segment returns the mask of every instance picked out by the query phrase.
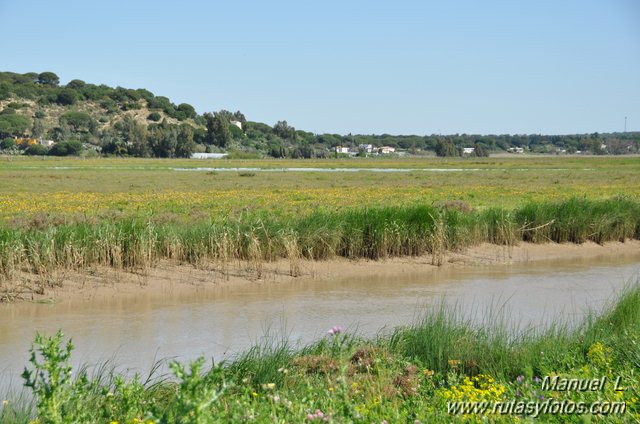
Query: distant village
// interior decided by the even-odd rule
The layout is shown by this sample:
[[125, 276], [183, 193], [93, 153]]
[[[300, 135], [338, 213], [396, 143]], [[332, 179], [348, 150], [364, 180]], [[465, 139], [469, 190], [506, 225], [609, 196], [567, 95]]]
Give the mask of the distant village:
[[[338, 146], [335, 147], [335, 153], [340, 154], [344, 154], [352, 156], [356, 156], [359, 154], [375, 155], [376, 154], [383, 155], [387, 155], [396, 153], [396, 149], [389, 146], [375, 147], [371, 144], [361, 144], [356, 147], [352, 147]], [[403, 155], [407, 152], [397, 152], [399, 155]]]

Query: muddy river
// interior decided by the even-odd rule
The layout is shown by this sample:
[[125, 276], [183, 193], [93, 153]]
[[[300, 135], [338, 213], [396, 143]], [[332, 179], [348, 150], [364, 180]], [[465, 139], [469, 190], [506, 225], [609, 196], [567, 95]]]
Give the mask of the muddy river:
[[626, 285], [637, 281], [640, 271], [640, 253], [636, 256], [604, 260], [539, 262], [527, 264], [432, 269], [419, 274], [407, 274], [394, 278], [369, 278], [328, 281], [312, 281], [282, 284], [270, 282], [222, 288], [205, 294], [182, 295], [163, 298], [156, 296], [70, 303], [0, 305], [0, 387], [16, 381], [26, 362], [28, 349], [36, 331], [52, 333], [61, 328], [75, 343], [74, 364], [94, 364], [112, 357], [122, 370], [147, 370], [156, 358], [177, 357], [184, 361], [203, 355], [219, 360], [229, 358], [259, 341], [267, 333], [283, 336], [296, 343], [304, 344], [324, 336], [330, 327], [337, 325], [366, 336], [415, 321], [425, 310], [445, 302], [456, 305], [466, 316], [478, 322], [493, 320], [498, 315], [513, 325], [540, 326], [554, 319], [577, 322], [588, 309], [599, 310]]

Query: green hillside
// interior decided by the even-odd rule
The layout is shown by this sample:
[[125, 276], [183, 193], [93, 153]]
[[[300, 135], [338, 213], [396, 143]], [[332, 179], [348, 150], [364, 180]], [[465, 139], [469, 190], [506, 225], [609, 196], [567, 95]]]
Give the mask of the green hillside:
[[[274, 157], [279, 158], [320, 158], [337, 156], [336, 147], [341, 146], [346, 155], [376, 155], [380, 152], [396, 154], [454, 156], [482, 156], [518, 148], [525, 152], [560, 154], [569, 153], [614, 154], [638, 153], [640, 149], [640, 133], [589, 134], [579, 135], [446, 135], [360, 135], [316, 134], [296, 129], [283, 120], [271, 125], [247, 120], [242, 113], [223, 110], [198, 114], [192, 105], [184, 103], [176, 105], [165, 97], [156, 95], [145, 89], [132, 89], [87, 83], [76, 78], [63, 85], [54, 72], [24, 73], [0, 72], [0, 154], [61, 155], [107, 155], [149, 157], [189, 157], [196, 152], [229, 152], [231, 157], [244, 158]], [[393, 148], [381, 150], [384, 145]]]

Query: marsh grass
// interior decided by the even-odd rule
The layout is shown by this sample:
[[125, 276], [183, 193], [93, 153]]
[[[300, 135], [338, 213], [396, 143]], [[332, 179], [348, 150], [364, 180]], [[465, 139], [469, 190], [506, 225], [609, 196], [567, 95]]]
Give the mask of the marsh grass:
[[299, 275], [300, 259], [324, 260], [336, 257], [377, 259], [389, 257], [431, 254], [434, 264], [441, 264], [445, 251], [454, 251], [483, 242], [512, 246], [521, 241], [540, 243], [548, 242], [571, 243], [618, 241], [640, 238], [640, 203], [624, 198], [597, 200], [574, 198], [560, 202], [530, 203], [513, 210], [494, 208], [477, 211], [466, 211], [428, 205], [360, 208], [335, 212], [318, 211], [306, 216], [293, 219], [280, 218], [261, 212], [243, 214], [236, 218], [213, 219], [188, 223], [156, 223], [150, 220], [130, 218], [94, 223], [77, 223], [38, 228], [0, 228], [0, 275], [8, 280], [18, 271], [47, 276], [59, 270], [79, 270], [98, 265], [145, 272], [163, 258], [198, 266], [214, 260], [224, 271], [232, 261], [248, 261], [251, 271], [259, 278], [264, 274], [263, 262], [281, 259], [290, 260], [290, 275]]

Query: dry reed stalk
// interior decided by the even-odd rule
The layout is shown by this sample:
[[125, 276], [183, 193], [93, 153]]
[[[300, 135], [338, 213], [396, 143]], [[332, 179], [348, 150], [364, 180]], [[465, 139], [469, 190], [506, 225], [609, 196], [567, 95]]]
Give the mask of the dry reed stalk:
[[430, 215], [432, 217], [434, 224], [433, 230], [430, 235], [430, 239], [432, 259], [431, 263], [434, 265], [441, 266], [443, 262], [444, 255], [446, 247], [446, 229], [442, 217], [443, 216], [439, 214], [436, 218]]
[[301, 256], [302, 256], [295, 236], [289, 235], [291, 236], [285, 236], [283, 240], [284, 245], [287, 258], [289, 259], [290, 276], [297, 277], [301, 275], [300, 262]]

